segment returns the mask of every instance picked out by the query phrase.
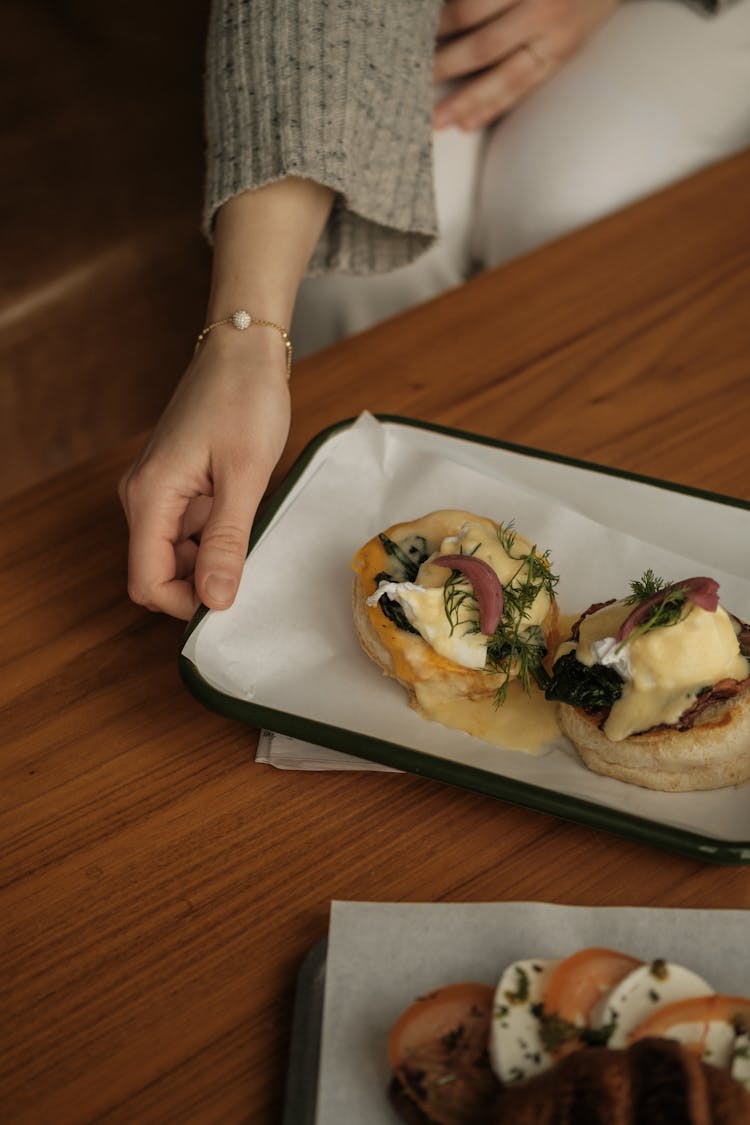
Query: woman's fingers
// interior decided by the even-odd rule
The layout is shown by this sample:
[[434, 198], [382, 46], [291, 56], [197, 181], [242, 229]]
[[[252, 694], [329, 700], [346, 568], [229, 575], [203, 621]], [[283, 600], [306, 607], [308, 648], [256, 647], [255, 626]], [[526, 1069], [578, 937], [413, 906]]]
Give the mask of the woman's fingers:
[[497, 63], [513, 49], [508, 40], [507, 29], [503, 27], [502, 20], [495, 20], [441, 44], [436, 51], [433, 75], [434, 80], [439, 83], [465, 77]]
[[438, 39], [449, 37], [479, 25], [501, 12], [513, 6], [518, 0], [446, 0], [441, 9], [437, 31]]
[[128, 594], [134, 602], [154, 611], [160, 611], [187, 621], [193, 614], [198, 604], [192, 582], [187, 568], [189, 548], [184, 547], [181, 532], [182, 518], [189, 499], [168, 486], [151, 489], [136, 470], [124, 488], [126, 510], [130, 529], [128, 569]]
[[[242, 573], [252, 522], [270, 472], [249, 460], [243, 466], [241, 458], [231, 458], [231, 469], [218, 467], [214, 474], [213, 496], [189, 497], [171, 480], [164, 466], [155, 467], [150, 463], [134, 471], [124, 488], [124, 501], [130, 527], [129, 572], [128, 592], [133, 601], [151, 610], [164, 612], [188, 620], [201, 602], [214, 609], [226, 609], [233, 603]], [[200, 546], [190, 537], [200, 533]]]
[[549, 69], [548, 65], [538, 52], [528, 45], [518, 49], [500, 64], [466, 81], [453, 93], [444, 99], [436, 106], [433, 119], [437, 129], [454, 123], [463, 129], [472, 130], [486, 126], [508, 111], [545, 78]]
[[463, 129], [475, 129], [491, 123], [514, 107], [528, 94], [557, 71], [617, 6], [618, 0], [515, 0], [510, 5], [503, 0], [449, 0], [442, 11], [433, 73], [436, 82], [461, 80], [457, 88], [436, 104], [432, 120], [437, 129], [456, 124]]
[[190, 579], [192, 583], [198, 550], [198, 545], [190, 538], [174, 544], [175, 564], [176, 579]]
[[214, 496], [210, 514], [201, 534], [200, 543], [195, 564], [195, 591], [203, 603], [214, 609], [226, 609], [233, 603], [239, 584], [247, 551], [252, 522], [271, 469], [263, 471], [251, 463], [241, 468], [235, 466], [230, 472], [217, 467], [214, 478]]
[[182, 526], [182, 535], [184, 539], [193, 539], [198, 542], [203, 529], [209, 517], [213, 501], [212, 496], [200, 495], [190, 500], [183, 517]]

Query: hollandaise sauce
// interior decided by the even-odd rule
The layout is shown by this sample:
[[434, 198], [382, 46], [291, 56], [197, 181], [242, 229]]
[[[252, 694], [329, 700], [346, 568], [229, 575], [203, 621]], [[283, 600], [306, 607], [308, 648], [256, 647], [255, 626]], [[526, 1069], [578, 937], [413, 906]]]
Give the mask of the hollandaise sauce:
[[528, 695], [517, 680], [509, 684], [505, 699], [500, 707], [496, 707], [494, 696], [488, 696], [478, 699], [459, 698], [447, 699], [429, 691], [429, 685], [423, 684], [417, 686], [415, 708], [422, 717], [462, 731], [507, 750], [524, 751], [535, 755], [544, 751], [546, 745], [560, 735], [555, 705], [545, 699], [543, 692], [533, 685]]
[[553, 591], [556, 581], [546, 556], [512, 527], [462, 510], [451, 509], [432, 513], [413, 522], [397, 525], [375, 537], [358, 552], [352, 564], [366, 593], [365, 606], [373, 632], [389, 654], [389, 672], [408, 687], [413, 707], [423, 717], [503, 748], [537, 754], [559, 735], [555, 705], [547, 701], [534, 681], [547, 649], [555, 649], [557, 612]]
[[622, 696], [614, 703], [603, 728], [608, 738], [618, 741], [658, 725], [675, 723], [703, 690], [725, 678], [741, 681], [750, 674], [750, 664], [740, 652], [737, 635], [729, 617], [721, 605], [712, 613], [696, 605], [687, 605], [679, 621], [669, 627], [655, 629], [619, 645], [611, 644], [611, 653], [603, 654], [596, 644], [613, 638], [632, 607], [622, 600], [606, 607], [582, 621], [576, 655], [581, 664], [608, 663], [617, 668], [624, 681]]

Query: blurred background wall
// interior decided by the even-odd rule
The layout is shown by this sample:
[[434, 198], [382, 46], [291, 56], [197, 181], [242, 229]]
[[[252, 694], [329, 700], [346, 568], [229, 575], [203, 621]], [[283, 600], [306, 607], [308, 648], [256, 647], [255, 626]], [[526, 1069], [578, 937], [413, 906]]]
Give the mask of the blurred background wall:
[[147, 428], [154, 422], [189, 358], [194, 337], [201, 327], [208, 284], [209, 251], [199, 231], [203, 168], [202, 75], [208, 0], [132, 0], [126, 5], [91, 0], [5, 0], [0, 47], [0, 345], [0, 498]]

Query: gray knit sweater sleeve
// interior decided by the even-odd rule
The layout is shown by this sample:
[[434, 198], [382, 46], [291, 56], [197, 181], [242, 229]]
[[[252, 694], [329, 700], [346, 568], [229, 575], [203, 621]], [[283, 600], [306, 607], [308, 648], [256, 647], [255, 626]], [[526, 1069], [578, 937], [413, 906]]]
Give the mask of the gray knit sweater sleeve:
[[432, 171], [431, 78], [435, 31], [440, 0], [213, 0], [209, 27], [206, 82], [206, 194], [204, 228], [209, 236], [216, 210], [231, 196], [293, 174], [331, 187], [337, 194], [331, 216], [310, 263], [309, 276], [335, 270], [353, 273], [379, 272], [408, 263], [431, 245], [437, 233]]

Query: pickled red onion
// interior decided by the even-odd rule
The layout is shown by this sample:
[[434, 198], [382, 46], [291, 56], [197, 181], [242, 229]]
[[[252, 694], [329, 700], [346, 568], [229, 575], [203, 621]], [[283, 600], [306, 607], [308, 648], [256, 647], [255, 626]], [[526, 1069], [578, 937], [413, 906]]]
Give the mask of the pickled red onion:
[[436, 565], [452, 569], [462, 573], [472, 585], [477, 599], [481, 632], [486, 635], [494, 634], [502, 615], [504, 604], [503, 588], [497, 575], [490, 565], [483, 560], [470, 555], [457, 554], [440, 556], [430, 560]]
[[718, 593], [719, 585], [713, 578], [698, 576], [674, 583], [655, 592], [637, 604], [620, 626], [615, 639], [619, 642], [626, 640], [636, 627], [648, 618], [650, 612], [670, 594], [676, 591], [684, 591], [686, 600], [695, 604], [709, 612], [715, 612], [718, 605]]

